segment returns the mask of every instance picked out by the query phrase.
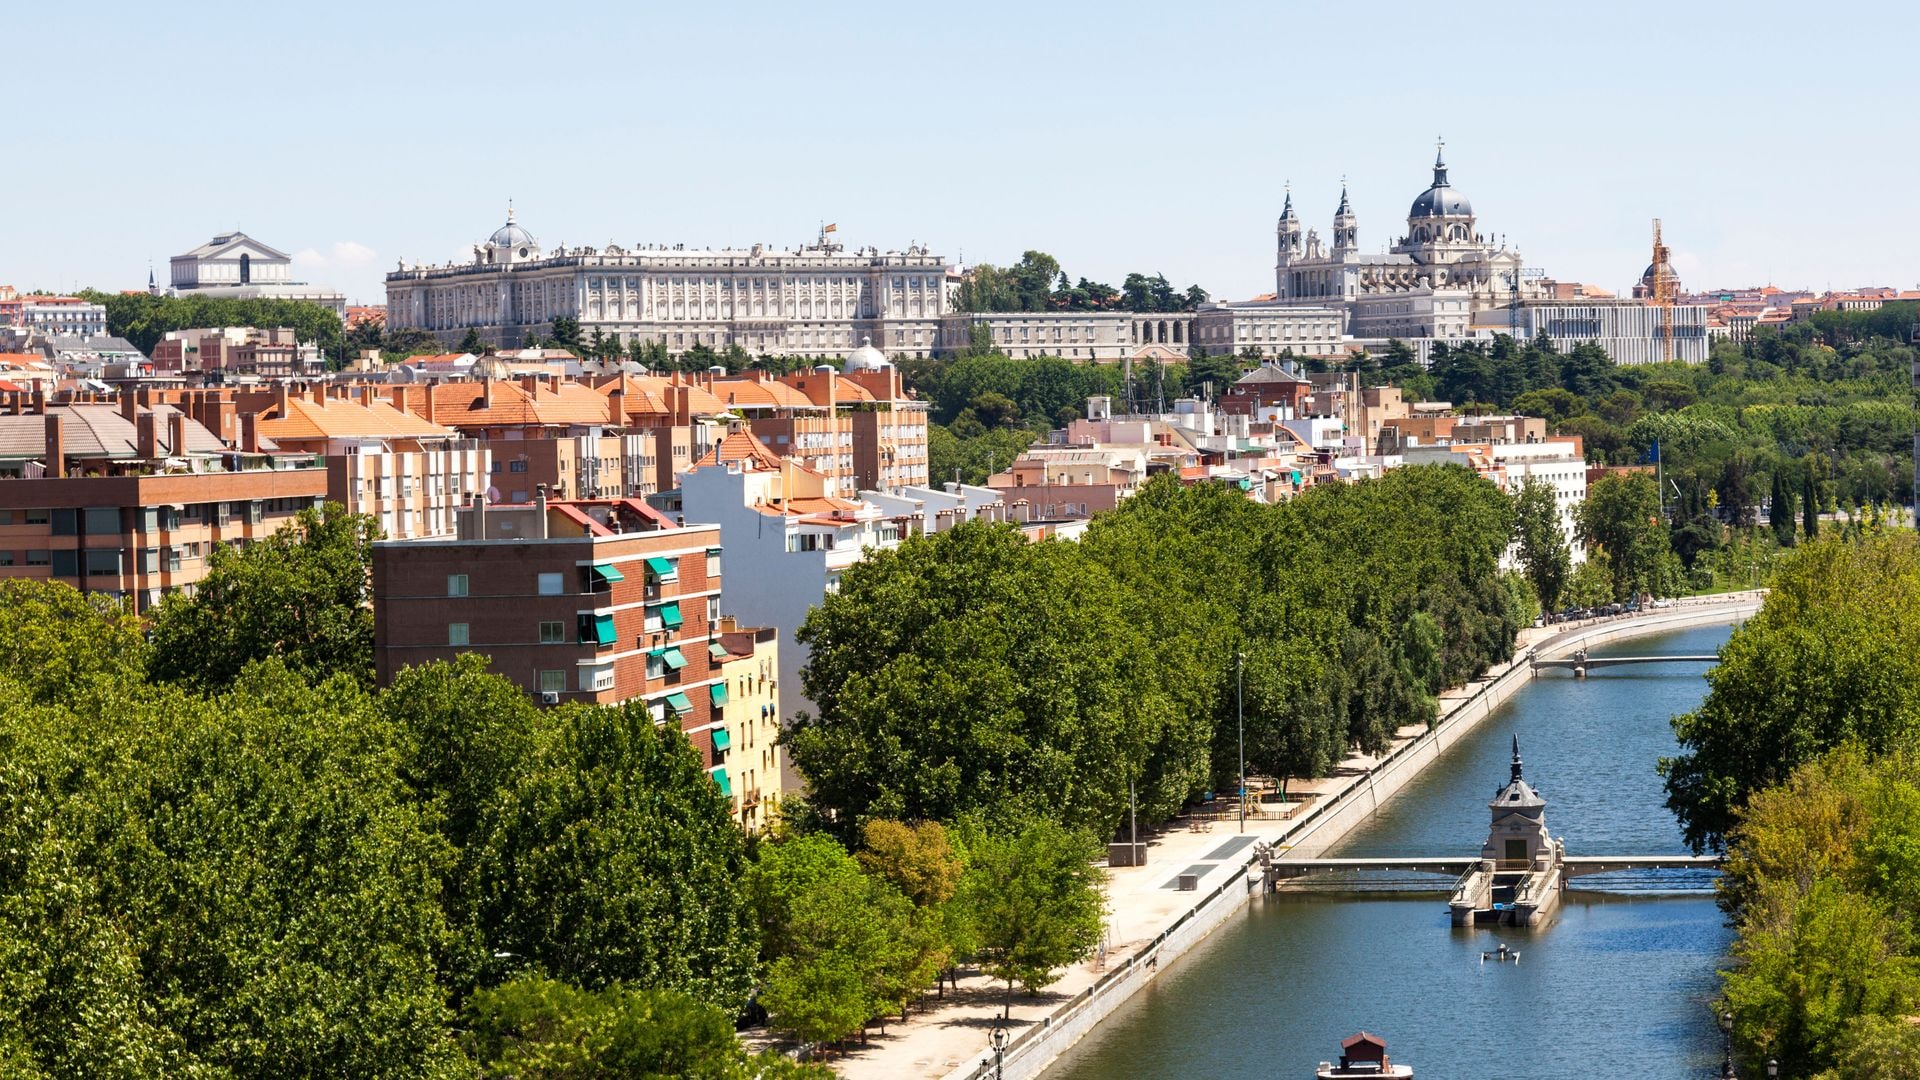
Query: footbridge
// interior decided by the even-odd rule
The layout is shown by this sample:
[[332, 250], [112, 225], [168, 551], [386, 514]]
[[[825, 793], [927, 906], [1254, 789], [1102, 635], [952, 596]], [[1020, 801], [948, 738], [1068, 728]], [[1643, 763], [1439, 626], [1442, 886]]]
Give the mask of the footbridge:
[[[1459, 879], [1475, 871], [1524, 870], [1530, 865], [1523, 861], [1511, 867], [1498, 864], [1504, 861], [1469, 857], [1347, 858], [1291, 859], [1283, 855], [1272, 859], [1268, 865], [1269, 873], [1276, 881], [1294, 880], [1322, 875], [1365, 873], [1420, 873]], [[1718, 870], [1723, 864], [1722, 856], [1654, 855], [1563, 856], [1558, 861], [1564, 877], [1569, 878], [1631, 870]]]
[[1713, 654], [1687, 655], [1592, 657], [1583, 649], [1567, 657], [1547, 659], [1533, 657], [1530, 661], [1532, 669], [1551, 668], [1572, 669], [1577, 677], [1584, 677], [1588, 670], [1604, 667], [1633, 664], [1668, 663], [1694, 663], [1717, 664], [1720, 658]]

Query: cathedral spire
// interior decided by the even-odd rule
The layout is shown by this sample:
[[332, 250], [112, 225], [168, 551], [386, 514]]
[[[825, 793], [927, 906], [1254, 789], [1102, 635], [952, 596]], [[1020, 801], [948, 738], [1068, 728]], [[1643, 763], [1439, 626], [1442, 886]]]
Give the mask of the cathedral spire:
[[1351, 211], [1348, 194], [1347, 181], [1343, 175], [1341, 195], [1339, 206], [1336, 212], [1337, 215], [1350, 215]]
[[1290, 180], [1284, 184], [1285, 197], [1281, 219], [1286, 220], [1296, 218], [1291, 199], [1291, 189]]
[[1432, 186], [1437, 187], [1448, 186], [1447, 168], [1444, 158], [1444, 138], [1437, 138], [1436, 149], [1436, 157], [1434, 165], [1434, 174]]

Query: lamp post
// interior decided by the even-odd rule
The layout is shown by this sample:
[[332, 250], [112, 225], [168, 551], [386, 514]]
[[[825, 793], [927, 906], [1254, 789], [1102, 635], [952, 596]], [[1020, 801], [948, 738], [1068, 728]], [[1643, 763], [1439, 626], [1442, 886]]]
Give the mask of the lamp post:
[[1769, 1059], [1766, 1065], [1767, 1076], [1772, 1080], [1778, 1077], [1779, 1073], [1779, 1066], [1777, 1060], [1773, 1059]]
[[1003, 1080], [1003, 1053], [1008, 1041], [1008, 1033], [1006, 1029], [997, 1019], [989, 1034], [989, 1040], [994, 1056], [994, 1074], [995, 1080]]
[[1245, 798], [1247, 789], [1244, 749], [1244, 696], [1243, 691], [1244, 651], [1236, 651], [1236, 702], [1238, 745], [1238, 771], [1239, 831], [1244, 834], [1246, 821], [1246, 802]]
[[1723, 1059], [1721, 1075], [1724, 1080], [1732, 1080], [1737, 1077], [1731, 1057], [1731, 1046], [1730, 1039], [1733, 1022], [1733, 1015], [1729, 1012], [1724, 1012], [1720, 1017], [1720, 1025], [1723, 1035]]

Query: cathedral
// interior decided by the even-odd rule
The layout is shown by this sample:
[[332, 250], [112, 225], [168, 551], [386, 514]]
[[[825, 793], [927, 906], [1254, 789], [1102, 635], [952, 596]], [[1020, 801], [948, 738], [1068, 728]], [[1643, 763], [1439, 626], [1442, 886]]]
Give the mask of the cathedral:
[[1383, 254], [1365, 254], [1359, 250], [1358, 225], [1344, 186], [1328, 246], [1314, 229], [1303, 230], [1288, 191], [1277, 229], [1276, 305], [1327, 307], [1345, 314], [1344, 333], [1355, 338], [1460, 338], [1472, 333], [1477, 313], [1546, 297], [1537, 273], [1526, 272], [1520, 251], [1490, 241], [1478, 231], [1470, 199], [1450, 183], [1442, 146], [1436, 157], [1431, 185], [1414, 199], [1406, 219], [1406, 232]]

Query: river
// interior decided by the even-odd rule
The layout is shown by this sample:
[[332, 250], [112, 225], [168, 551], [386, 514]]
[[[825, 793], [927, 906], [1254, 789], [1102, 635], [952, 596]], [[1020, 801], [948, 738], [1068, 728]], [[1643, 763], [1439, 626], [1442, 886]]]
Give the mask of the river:
[[[1721, 1043], [1710, 1005], [1731, 936], [1711, 898], [1709, 877], [1693, 871], [1689, 877], [1634, 874], [1585, 878], [1569, 891], [1554, 923], [1543, 930], [1451, 930], [1443, 894], [1301, 891], [1260, 899], [1139, 993], [1047, 1071], [1047, 1080], [1129, 1077], [1311, 1079], [1317, 1063], [1337, 1057], [1339, 1040], [1362, 1028], [1386, 1038], [1393, 1060], [1413, 1067], [1419, 1080], [1605, 1076], [1664, 1078], [1717, 1077]], [[1669, 717], [1695, 707], [1705, 693], [1704, 664], [1604, 667], [1582, 682], [1567, 672], [1543, 672], [1347, 837], [1329, 856], [1450, 855], [1476, 853], [1488, 829], [1487, 799], [1508, 779], [1511, 737], [1519, 736], [1526, 777], [1548, 801], [1547, 824], [1571, 854], [1665, 854], [1685, 851], [1653, 765], [1676, 750]], [[1730, 627], [1707, 627], [1629, 640], [1593, 650], [1595, 656], [1709, 654], [1726, 642]], [[1519, 964], [1482, 963], [1480, 955], [1502, 941], [1521, 952]]]

